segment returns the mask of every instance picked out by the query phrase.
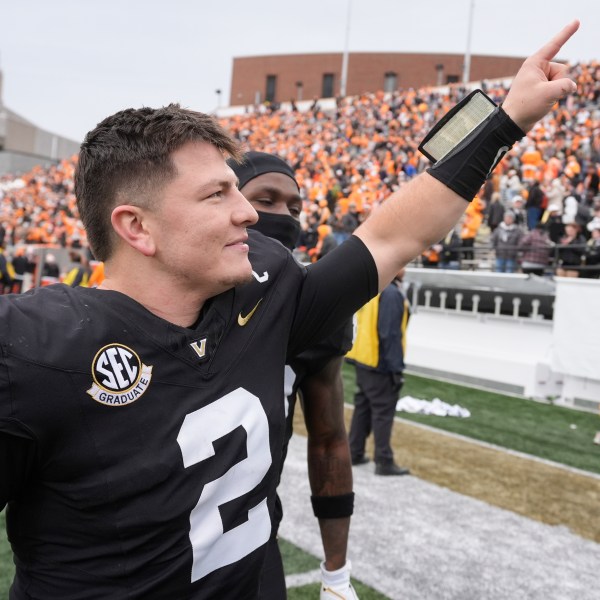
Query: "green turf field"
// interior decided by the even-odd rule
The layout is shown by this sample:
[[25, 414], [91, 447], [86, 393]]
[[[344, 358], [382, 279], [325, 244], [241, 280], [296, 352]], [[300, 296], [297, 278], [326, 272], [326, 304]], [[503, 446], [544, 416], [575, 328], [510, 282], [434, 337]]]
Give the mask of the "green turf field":
[[5, 515], [3, 511], [0, 515], [0, 598], [4, 599], [8, 598], [8, 590], [14, 574], [14, 568], [12, 558], [12, 554], [6, 538], [5, 525]]
[[[318, 570], [320, 560], [286, 541], [280, 539], [280, 547], [284, 562], [284, 568], [286, 576], [309, 572], [314, 572]], [[288, 600], [313, 600], [319, 596], [319, 583], [317, 582], [312, 584], [288, 588]], [[353, 584], [361, 600], [386, 600], [387, 597], [353, 579]]]
[[[417, 415], [401, 412], [396, 415], [407, 420], [420, 423], [570, 466], [600, 474], [600, 446], [593, 444], [594, 433], [600, 430], [600, 415], [466, 387], [406, 374], [405, 383], [401, 395], [409, 395], [417, 398], [430, 400], [436, 397], [449, 404], [458, 404], [468, 409], [472, 413], [470, 418], [442, 417]], [[354, 367], [345, 363], [343, 372], [346, 403], [352, 403], [355, 386]]]

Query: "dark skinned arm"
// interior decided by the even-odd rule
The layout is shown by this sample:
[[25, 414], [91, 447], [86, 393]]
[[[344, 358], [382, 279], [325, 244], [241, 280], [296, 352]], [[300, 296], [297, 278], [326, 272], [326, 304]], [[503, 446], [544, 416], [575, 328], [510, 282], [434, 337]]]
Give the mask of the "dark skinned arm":
[[[332, 496], [350, 493], [353, 487], [350, 452], [344, 418], [344, 400], [341, 373], [342, 357], [335, 357], [330, 360], [321, 371], [305, 377], [301, 387], [303, 408], [308, 435], [308, 465], [310, 486], [313, 496]], [[350, 518], [318, 519], [324, 551], [326, 569], [332, 571], [343, 567], [346, 561], [346, 556]]]

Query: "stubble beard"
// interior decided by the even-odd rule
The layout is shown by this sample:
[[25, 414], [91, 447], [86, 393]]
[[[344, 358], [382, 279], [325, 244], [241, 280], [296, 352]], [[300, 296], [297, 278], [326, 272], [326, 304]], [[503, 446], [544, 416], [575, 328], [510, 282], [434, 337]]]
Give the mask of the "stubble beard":
[[238, 286], [242, 286], [247, 284], [251, 282], [253, 278], [252, 273], [252, 268], [250, 264], [248, 270], [245, 274], [240, 274], [232, 275], [225, 277], [219, 282], [225, 291]]

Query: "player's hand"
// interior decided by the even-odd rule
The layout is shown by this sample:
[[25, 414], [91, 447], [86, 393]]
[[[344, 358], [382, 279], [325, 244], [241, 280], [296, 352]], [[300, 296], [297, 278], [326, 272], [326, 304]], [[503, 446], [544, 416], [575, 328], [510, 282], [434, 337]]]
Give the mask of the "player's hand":
[[567, 77], [568, 67], [560, 63], [550, 61], [558, 54], [562, 47], [579, 28], [580, 21], [576, 20], [565, 27], [546, 44], [524, 62], [514, 79], [509, 92], [502, 105], [504, 110], [525, 133], [532, 128], [535, 123], [551, 110], [552, 106], [560, 99], [576, 91], [576, 83]]
[[358, 597], [350, 581], [351, 565], [350, 560], [347, 560], [345, 565], [341, 568], [335, 571], [326, 571], [324, 562], [321, 563], [321, 577], [320, 600], [358, 600]]

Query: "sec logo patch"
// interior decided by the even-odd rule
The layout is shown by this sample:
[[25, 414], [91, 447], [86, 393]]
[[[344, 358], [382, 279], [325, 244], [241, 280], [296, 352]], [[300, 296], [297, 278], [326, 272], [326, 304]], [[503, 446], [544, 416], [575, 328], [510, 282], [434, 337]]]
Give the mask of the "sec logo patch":
[[87, 392], [97, 401], [103, 404], [113, 406], [121, 406], [129, 404], [138, 399], [146, 390], [150, 383], [152, 375], [152, 366], [145, 366], [139, 357], [132, 349], [120, 344], [110, 344], [100, 349], [96, 354], [92, 363], [92, 377], [94, 382], [92, 386]]

